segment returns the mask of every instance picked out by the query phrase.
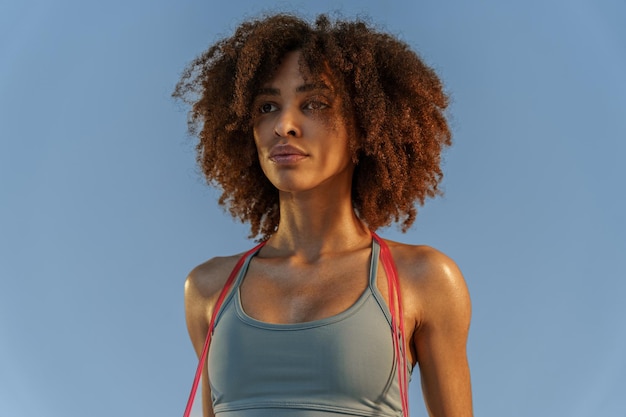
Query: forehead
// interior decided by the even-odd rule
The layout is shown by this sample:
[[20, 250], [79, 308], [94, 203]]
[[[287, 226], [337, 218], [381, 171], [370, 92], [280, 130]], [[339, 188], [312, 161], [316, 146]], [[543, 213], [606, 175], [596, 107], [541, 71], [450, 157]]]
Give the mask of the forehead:
[[[321, 89], [334, 90], [329, 72], [315, 73], [306, 65], [300, 51], [295, 51], [286, 54], [275, 71], [265, 82], [261, 84], [261, 90], [268, 88], [272, 88], [278, 85], [290, 86], [296, 89], [301, 90]], [[306, 85], [307, 88], [301, 88]]]

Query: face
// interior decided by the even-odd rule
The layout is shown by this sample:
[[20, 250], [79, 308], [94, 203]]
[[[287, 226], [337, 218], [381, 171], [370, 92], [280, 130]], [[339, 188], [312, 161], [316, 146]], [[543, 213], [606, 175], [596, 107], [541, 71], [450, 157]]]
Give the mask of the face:
[[300, 52], [293, 52], [286, 55], [274, 76], [262, 86], [255, 99], [253, 111], [254, 122], [253, 127], [255, 142], [261, 166], [266, 176], [281, 192], [296, 193], [331, 187], [338, 187], [350, 189], [354, 167], [349, 152], [347, 127], [341, 116], [341, 100], [335, 93], [329, 77], [305, 77], [301, 72], [299, 61]]

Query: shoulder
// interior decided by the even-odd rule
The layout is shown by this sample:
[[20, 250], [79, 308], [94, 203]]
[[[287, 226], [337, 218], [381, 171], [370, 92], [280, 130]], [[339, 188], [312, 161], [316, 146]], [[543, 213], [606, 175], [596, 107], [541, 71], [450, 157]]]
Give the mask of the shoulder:
[[409, 245], [392, 241], [388, 241], [400, 278], [405, 300], [410, 303], [414, 310], [419, 323], [438, 321], [442, 319], [449, 320], [453, 318], [462, 322], [468, 321], [471, 314], [471, 307], [469, 294], [465, 280], [458, 266], [449, 256], [434, 248], [424, 245]]
[[399, 273], [402, 279], [414, 284], [439, 285], [446, 285], [464, 283], [463, 277], [456, 263], [448, 256], [442, 252], [429, 246], [423, 245], [412, 245], [391, 241], [386, 241], [391, 251]]
[[185, 285], [185, 294], [186, 300], [190, 297], [204, 299], [208, 301], [217, 296], [223, 287], [235, 265], [242, 255], [240, 254], [231, 256], [213, 258], [193, 268], [186, 278]]
[[185, 313], [188, 331], [196, 353], [200, 355], [206, 336], [211, 316], [220, 293], [230, 274], [241, 255], [236, 255], [225, 257], [217, 257], [197, 266], [190, 272], [185, 282], [184, 298], [185, 304]]

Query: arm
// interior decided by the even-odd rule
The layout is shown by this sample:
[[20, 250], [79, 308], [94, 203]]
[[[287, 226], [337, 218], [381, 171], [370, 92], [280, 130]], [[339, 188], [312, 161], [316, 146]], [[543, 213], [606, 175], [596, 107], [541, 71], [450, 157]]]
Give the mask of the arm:
[[462, 275], [455, 263], [445, 255], [433, 249], [429, 248], [425, 255], [421, 257], [418, 269], [417, 288], [420, 308], [416, 326], [413, 336], [413, 341], [421, 376], [422, 388], [426, 406], [431, 417], [469, 417], [473, 416], [470, 375], [466, 352], [466, 346], [471, 314], [471, 306], [468, 291]]
[[[232, 258], [216, 258], [195, 268], [189, 275], [185, 283], [185, 310], [188, 332], [193, 346], [199, 359], [207, 336], [210, 319], [218, 296], [234, 264], [237, 258]], [[202, 400], [204, 417], [214, 417], [212, 406], [210, 386], [208, 376], [208, 365], [205, 364], [202, 376]]]
[[[185, 283], [185, 312], [188, 332], [194, 349], [198, 357], [201, 355], [208, 329], [207, 311], [208, 309], [207, 302], [200, 289], [200, 278], [197, 269], [190, 273]], [[203, 413], [204, 417], [214, 417], [211, 402], [211, 396], [208, 378], [208, 367], [205, 365], [202, 375], [202, 395]]]

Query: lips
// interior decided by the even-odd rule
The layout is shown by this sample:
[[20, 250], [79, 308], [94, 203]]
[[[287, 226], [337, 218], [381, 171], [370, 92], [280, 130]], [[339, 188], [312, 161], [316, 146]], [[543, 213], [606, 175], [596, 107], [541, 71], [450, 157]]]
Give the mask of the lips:
[[286, 144], [282, 145], [278, 145], [274, 146], [270, 152], [269, 159], [274, 162], [280, 164], [289, 164], [297, 162], [307, 157], [308, 155], [307, 153], [300, 149], [291, 145]]

